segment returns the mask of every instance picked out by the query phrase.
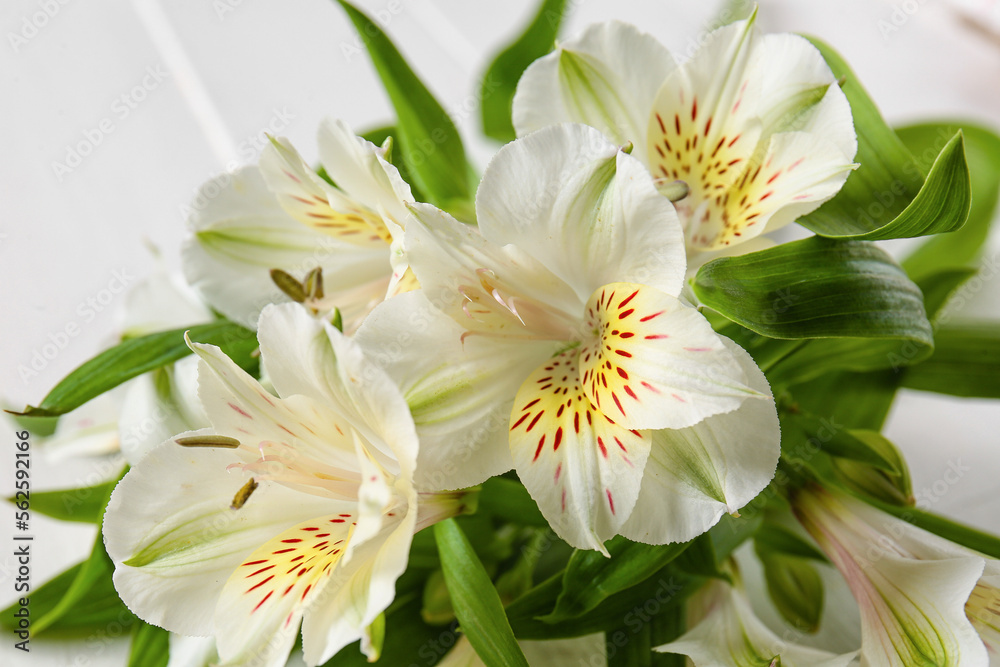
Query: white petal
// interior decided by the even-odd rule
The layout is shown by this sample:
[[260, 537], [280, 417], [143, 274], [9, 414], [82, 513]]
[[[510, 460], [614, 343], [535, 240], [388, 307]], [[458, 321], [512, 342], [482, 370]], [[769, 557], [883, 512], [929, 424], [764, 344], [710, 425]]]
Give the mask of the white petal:
[[408, 214], [404, 203], [414, 201], [410, 188], [401, 177], [397, 168], [382, 158], [383, 151], [370, 142], [355, 135], [344, 121], [328, 118], [321, 123], [318, 133], [318, 140], [320, 160], [332, 180], [349, 196], [370, 208], [385, 214], [398, 225], [403, 226]]
[[160, 266], [156, 272], [129, 289], [125, 296], [125, 303], [122, 326], [123, 335], [137, 336], [199, 323], [210, 322], [213, 318], [211, 311], [198, 299], [196, 294], [188, 285], [168, 274], [165, 267]]
[[565, 340], [571, 337], [576, 327], [583, 303], [571, 288], [542, 264], [518, 247], [493, 245], [474, 227], [459, 222], [449, 215], [430, 205], [410, 205], [416, 219], [410, 221], [404, 238], [405, 252], [411, 268], [427, 298], [437, 309], [449, 315], [466, 330], [483, 332], [496, 336]]
[[610, 282], [636, 282], [653, 286], [675, 296], [680, 292], [685, 262], [682, 231], [674, 207], [658, 192], [645, 168], [634, 158], [621, 152], [595, 129], [580, 125], [563, 124], [541, 130], [502, 147], [487, 167], [477, 194], [477, 216], [483, 236], [496, 245], [515, 244], [572, 287], [580, 300], [586, 300], [595, 289]]
[[357, 517], [349, 512], [318, 515], [275, 535], [252, 552], [234, 570], [223, 588], [215, 615], [216, 638], [222, 664], [239, 664], [284, 665], [299, 629], [299, 622], [306, 610], [319, 604], [326, 589], [340, 589], [343, 582], [334, 576], [343, 560]]
[[613, 283], [596, 290], [588, 302], [586, 329], [596, 332], [592, 340], [585, 339], [580, 351], [583, 389], [592, 402], [606, 414], [628, 428], [686, 428], [710, 416], [733, 411], [747, 399], [759, 399], [768, 395], [747, 386], [745, 372], [739, 360], [700, 313], [672, 296], [642, 285], [627, 283]]
[[416, 460], [417, 440], [412, 418], [400, 390], [387, 374], [365, 355], [360, 346], [328, 324], [315, 321], [300, 306], [288, 304], [266, 308], [261, 317], [260, 336], [263, 363], [276, 388], [281, 395], [299, 394], [312, 397], [345, 420], [364, 437], [371, 452], [379, 454], [379, 462], [392, 473], [410, 477]]
[[452, 489], [475, 485], [512, 468], [507, 434], [511, 406], [517, 389], [531, 370], [554, 352], [551, 346], [472, 335], [463, 338], [464, 330], [428, 302], [423, 289], [395, 297], [377, 307], [355, 335], [355, 340], [372, 360], [386, 370], [401, 389], [412, 412], [420, 442], [416, 479], [417, 486], [422, 489]]
[[307, 611], [302, 627], [304, 656], [309, 665], [323, 664], [347, 644], [363, 637], [367, 627], [394, 601], [396, 580], [406, 568], [410, 545], [415, 528], [416, 511], [414, 507], [403, 516], [387, 522], [379, 535], [375, 536], [356, 551], [351, 559], [332, 571], [330, 580]]
[[570, 350], [544, 362], [525, 380], [517, 394], [511, 417], [510, 446], [518, 475], [555, 532], [573, 547], [598, 550], [607, 555], [603, 542], [615, 536], [631, 512], [637, 498], [650, 446], [650, 434], [630, 430], [617, 424], [593, 406], [580, 385], [579, 350]]
[[128, 384], [122, 403], [118, 425], [122, 452], [128, 461], [133, 464], [139, 460], [154, 447], [178, 433], [208, 427], [210, 423], [197, 397], [197, 379], [198, 357], [192, 356], [142, 375]]
[[270, 189], [286, 212], [300, 223], [350, 244], [365, 248], [380, 247], [389, 240], [387, 230], [380, 214], [362, 202], [355, 200], [338, 188], [330, 185], [316, 174], [286, 139], [277, 138], [264, 148], [260, 160], [260, 170]]
[[[655, 544], [686, 541], [704, 532], [718, 521], [722, 514], [734, 512], [751, 500], [768, 484], [774, 474], [779, 454], [780, 436], [776, 408], [770, 400], [747, 400], [734, 412], [711, 417], [691, 428], [655, 431], [652, 435], [653, 443], [636, 506], [621, 532], [630, 539]], [[747, 377], [747, 385], [763, 394], [770, 391], [767, 381], [748, 353], [723, 337], [727, 348], [739, 361]]]
[[[791, 34], [769, 34], [760, 38], [755, 45], [754, 60], [750, 67], [758, 72], [762, 80], [757, 115], [761, 118], [765, 134], [777, 131], [806, 130], [820, 135], [837, 146], [847, 158], [853, 159], [857, 148], [857, 139], [850, 107], [832, 72], [817, 48], [802, 36]], [[788, 113], [799, 110], [805, 100], [826, 86], [822, 101], [805, 110], [790, 128], [786, 126]]]
[[169, 658], [167, 667], [209, 667], [219, 661], [214, 637], [190, 637], [171, 633], [169, 640]]
[[201, 636], [213, 633], [212, 617], [217, 600], [228, 577], [256, 547], [283, 530], [307, 518], [330, 510], [332, 501], [297, 493], [270, 482], [263, 482], [240, 510], [229, 508], [238, 490], [247, 482], [247, 476], [237, 472], [227, 473], [227, 466], [240, 460], [229, 450], [183, 448], [168, 440], [139, 461], [117, 486], [108, 505], [103, 528], [105, 545], [116, 566], [114, 581], [119, 594], [131, 610], [146, 621], [184, 635]]
[[360, 481], [357, 460], [349, 425], [344, 416], [326, 408], [322, 403], [303, 395], [280, 398], [271, 395], [254, 379], [237, 366], [215, 346], [193, 344], [192, 348], [201, 359], [199, 370], [199, 398], [216, 432], [239, 440], [242, 446], [239, 450], [248, 464], [263, 455], [263, 449], [275, 449], [294, 454], [298, 465], [319, 470], [319, 465], [331, 469], [322, 471], [348, 482], [331, 497], [352, 498], [356, 492], [356, 484]]
[[[915, 545], [910, 530], [918, 530], [902, 520], [867, 507], [864, 503], [845, 494], [807, 486], [793, 498], [793, 508], [798, 519], [816, 540], [845, 578], [861, 610], [862, 628], [862, 664], [878, 667], [902, 667], [918, 663], [969, 665], [987, 665], [987, 650], [966, 615], [965, 605], [984, 571], [984, 557], [963, 553], [953, 555]], [[920, 550], [917, 554], [910, 549], [915, 546]]]
[[714, 586], [725, 586], [728, 590], [720, 596], [707, 616], [678, 639], [665, 645], [656, 647], [656, 651], [686, 655], [696, 667], [762, 667], [779, 655], [781, 667], [845, 667], [855, 659], [856, 653], [838, 655], [792, 643], [779, 637], [755, 616], [744, 594], [722, 583], [715, 583]]
[[287, 302], [288, 298], [274, 284], [270, 277], [270, 268], [281, 268], [299, 278], [318, 266], [323, 269], [327, 294], [341, 310], [346, 322], [356, 318], [382, 299], [389, 280], [388, 245], [366, 250], [346, 244], [297, 222], [282, 209], [255, 167], [245, 167], [231, 174], [226, 174], [204, 185], [195, 201], [189, 221], [193, 234], [185, 243], [183, 250], [184, 273], [189, 283], [197, 289], [205, 300], [229, 318], [249, 327], [255, 326], [261, 309], [268, 303]]
[[518, 135], [523, 136], [542, 127], [567, 121], [584, 123], [600, 130], [620, 144], [631, 142], [643, 147], [650, 110], [657, 90], [675, 65], [670, 53], [651, 36], [626, 23], [613, 21], [589, 26], [579, 37], [562, 44], [552, 53], [536, 61], [526, 69], [519, 82], [513, 103], [513, 123]]

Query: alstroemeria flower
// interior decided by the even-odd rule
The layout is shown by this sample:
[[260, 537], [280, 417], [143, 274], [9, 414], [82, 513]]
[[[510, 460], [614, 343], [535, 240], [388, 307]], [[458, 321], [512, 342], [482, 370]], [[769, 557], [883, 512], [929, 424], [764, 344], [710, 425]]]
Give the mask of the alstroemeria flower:
[[279, 268], [300, 279], [313, 269], [322, 267], [328, 303], [341, 309], [346, 329], [352, 331], [369, 310], [388, 295], [412, 287], [392, 243], [399, 235], [412, 194], [394, 166], [384, 160], [384, 150], [357, 136], [341, 121], [326, 120], [320, 127], [318, 137], [321, 163], [336, 186], [332, 186], [315, 173], [285, 139], [274, 139], [261, 155], [259, 167], [246, 167], [208, 182], [196, 196], [189, 222], [193, 235], [183, 248], [185, 275], [211, 305], [231, 319], [252, 327], [265, 304], [289, 301], [271, 280], [270, 269]]
[[798, 492], [792, 503], [797, 517], [844, 576], [860, 608], [862, 623], [862, 667], [907, 667], [918, 664], [976, 667], [989, 665], [986, 646], [976, 631], [981, 630], [988, 640], [995, 643], [1000, 581], [1000, 563], [885, 513], [843, 493], [811, 487]]
[[[792, 34], [758, 35], [752, 17], [712, 31], [690, 60], [678, 66], [662, 44], [629, 24], [614, 22], [597, 24], [529, 66], [519, 83], [513, 105], [513, 122], [519, 136], [554, 123], [569, 121], [591, 124], [621, 143], [634, 142], [636, 156], [648, 167], [663, 192], [674, 200], [682, 219], [692, 260], [701, 251], [722, 251], [776, 229], [813, 210], [840, 190], [849, 173], [857, 146], [849, 104], [819, 51], [803, 38]], [[759, 243], [740, 249], [745, 252], [760, 247]]]
[[845, 667], [854, 660], [857, 652], [839, 655], [797, 644], [780, 637], [764, 624], [754, 613], [744, 591], [723, 581], [714, 581], [697, 593], [704, 615], [692, 628], [676, 640], [655, 648], [656, 651], [686, 655], [696, 667]]
[[462, 493], [420, 494], [411, 483], [418, 443], [405, 400], [387, 376], [367, 361], [357, 346], [330, 326], [316, 321], [297, 305], [285, 304], [264, 309], [259, 328], [262, 362], [279, 396], [272, 395], [214, 346], [191, 344], [201, 360], [198, 394], [213, 428], [190, 432], [161, 444], [135, 464], [113, 493], [104, 522], [105, 544], [115, 564], [114, 584], [129, 608], [144, 620], [182, 635], [214, 635], [223, 664], [284, 665], [301, 623], [305, 658], [309, 665], [322, 664], [346, 644], [361, 638], [367, 654], [375, 656], [366, 630], [393, 599], [395, 579], [404, 571], [412, 535], [423, 527], [462, 510]]
[[432, 206], [416, 204], [405, 235], [405, 255], [422, 289], [390, 299], [374, 310], [356, 336], [404, 387], [422, 442], [418, 479], [432, 488], [456, 488], [478, 483], [513, 466], [554, 529], [573, 546], [603, 550], [603, 542], [619, 533], [652, 544], [689, 539], [755, 496], [772, 477], [778, 456], [778, 426], [766, 380], [746, 352], [714, 332], [701, 313], [679, 300], [685, 267], [680, 225], [670, 203], [657, 192], [645, 168], [591, 127], [568, 124], [547, 128], [503, 147], [486, 169], [476, 198], [478, 229], [462, 224]]

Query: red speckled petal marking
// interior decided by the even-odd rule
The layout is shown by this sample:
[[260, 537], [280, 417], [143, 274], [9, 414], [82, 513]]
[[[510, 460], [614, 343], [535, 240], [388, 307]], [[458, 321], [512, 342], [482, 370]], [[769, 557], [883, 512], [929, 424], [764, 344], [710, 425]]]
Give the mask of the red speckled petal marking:
[[628, 428], [681, 428], [693, 425], [710, 415], [733, 410], [746, 398], [757, 393], [745, 386], [745, 374], [702, 315], [673, 297], [653, 288], [631, 283], [613, 283], [596, 290], [587, 303], [586, 326], [595, 336], [580, 348], [581, 382], [586, 395], [601, 412]]
[[614, 535], [628, 516], [635, 501], [649, 449], [647, 434], [626, 429], [592, 405], [580, 384], [579, 350], [569, 350], [548, 361], [533, 372], [522, 385], [516, 397], [511, 417], [510, 440], [514, 461], [520, 477], [557, 533], [573, 545], [582, 548], [602, 548], [600, 544]]
[[348, 512], [321, 517], [297, 525], [269, 541], [249, 556], [229, 578], [220, 601], [220, 609], [240, 617], [239, 623], [244, 630], [252, 626], [253, 632], [270, 633], [286, 631], [298, 622], [311, 597], [316, 595], [336, 567], [346, 548], [358, 517]]

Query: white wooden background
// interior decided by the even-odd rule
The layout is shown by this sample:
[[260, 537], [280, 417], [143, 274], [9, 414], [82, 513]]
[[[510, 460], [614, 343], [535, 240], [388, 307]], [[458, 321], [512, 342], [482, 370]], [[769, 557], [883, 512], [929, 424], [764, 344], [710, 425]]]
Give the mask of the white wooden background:
[[[182, 209], [202, 182], [235, 162], [254, 161], [261, 131], [277, 125], [310, 160], [315, 158], [314, 134], [320, 118], [334, 114], [363, 129], [391, 119], [390, 108], [347, 20], [331, 0], [184, 0], [169, 2], [158, 0], [5, 0], [0, 18], [0, 237], [0, 398], [7, 407], [38, 401], [56, 381], [98, 350], [115, 329], [120, 295], [90, 312], [87, 299], [107, 298], [116, 275], [133, 282], [152, 271], [151, 243], [175, 270], [184, 227]], [[993, 0], [825, 0], [821, 1], [761, 0], [760, 25], [765, 30], [818, 34], [844, 54], [891, 122], [962, 116], [1000, 128], [1000, 4]], [[1000, 532], [1000, 403], [952, 399], [905, 390], [892, 413], [887, 433], [909, 456], [916, 492], [924, 493], [936, 511]], [[534, 1], [368, 0], [358, 4], [383, 17], [386, 28], [445, 106], [457, 113], [472, 153], [482, 165], [495, 147], [473, 138], [477, 125], [476, 79], [496, 49], [508, 41], [533, 12]], [[567, 36], [593, 21], [614, 18], [632, 21], [680, 54], [687, 54], [714, 14], [717, 4], [661, 0], [575, 0]], [[33, 516], [34, 586], [86, 555], [93, 538], [93, 527], [57, 523]], [[122, 665], [127, 647], [123, 641], [33, 642], [30, 656], [13, 650], [6, 638], [0, 649], [0, 662], [10, 665]], [[52, 465], [36, 449], [32, 483], [37, 490], [77, 485], [92, 471], [79, 461]], [[11, 540], [13, 512], [0, 509], [0, 604], [14, 599]], [[971, 300], [970, 311], [1000, 317], [1000, 281], [987, 280]], [[0, 494], [12, 493], [13, 427], [0, 434]], [[76, 333], [29, 378], [17, 371], [69, 326]], [[958, 484], [945, 482], [946, 471], [962, 470]], [[1000, 258], [1000, 243], [994, 234], [990, 254]], [[83, 142], [80, 161], [67, 154]]]

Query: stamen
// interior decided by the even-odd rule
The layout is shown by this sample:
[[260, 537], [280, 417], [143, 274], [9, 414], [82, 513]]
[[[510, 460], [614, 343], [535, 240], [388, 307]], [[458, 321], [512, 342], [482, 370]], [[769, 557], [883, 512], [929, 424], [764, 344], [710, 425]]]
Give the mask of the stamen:
[[227, 436], [217, 435], [202, 435], [200, 436], [191, 436], [176, 438], [173, 440], [178, 445], [186, 447], [218, 447], [230, 449], [238, 448], [242, 445], [239, 440]]
[[258, 486], [257, 482], [252, 477], [245, 485], [238, 490], [231, 504], [231, 509], [237, 510], [243, 507], [243, 506]]
[[668, 182], [666, 179], [662, 178], [654, 181], [659, 193], [667, 198], [672, 202], [677, 202], [687, 197], [690, 192], [690, 188], [687, 183], [681, 180], [676, 180]]

